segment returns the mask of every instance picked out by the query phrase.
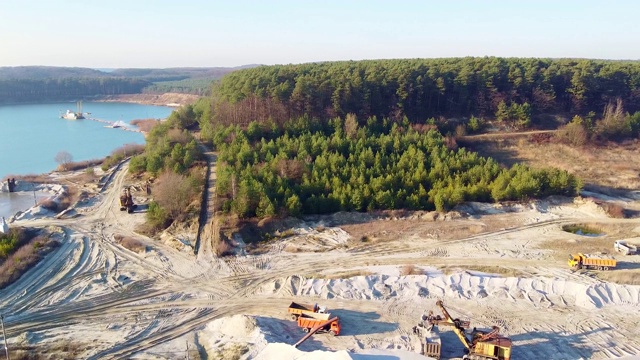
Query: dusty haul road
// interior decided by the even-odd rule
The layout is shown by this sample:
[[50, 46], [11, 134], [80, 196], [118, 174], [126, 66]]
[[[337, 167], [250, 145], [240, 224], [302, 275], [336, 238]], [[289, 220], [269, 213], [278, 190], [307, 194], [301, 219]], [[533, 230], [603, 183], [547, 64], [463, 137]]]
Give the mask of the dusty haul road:
[[[425, 215], [400, 218], [375, 218], [362, 222], [344, 220], [354, 214], [341, 214], [310, 220], [294, 230], [294, 235], [274, 242], [262, 255], [217, 259], [205, 241], [198, 257], [134, 233], [134, 226], [144, 221], [144, 213], [119, 212], [117, 203], [127, 166], [117, 172], [103, 192], [77, 209], [78, 218], [25, 220], [15, 224], [33, 227], [57, 226], [64, 230], [62, 245], [0, 294], [10, 351], [47, 353], [52, 358], [121, 359], [265, 358], [263, 350], [270, 343], [294, 344], [303, 334], [285, 314], [290, 300], [325, 305], [341, 319], [343, 330], [342, 336], [315, 335], [298, 349], [305, 351], [322, 350], [358, 352], [368, 349], [416, 351], [418, 344], [411, 330], [425, 310], [434, 309], [436, 300], [443, 299], [449, 311], [479, 327], [500, 326], [502, 333], [514, 341], [513, 359], [602, 359], [640, 355], [640, 286], [621, 285], [600, 280], [593, 272], [572, 272], [558, 253], [582, 251], [581, 247], [611, 245], [624, 234], [613, 230], [623, 228], [625, 237], [640, 237], [639, 219], [611, 219], [592, 202], [558, 199], [505, 208], [475, 204], [467, 215], [435, 218]], [[452, 332], [442, 328], [443, 359], [461, 358], [464, 349]], [[596, 239], [564, 232], [561, 226], [579, 223], [601, 224], [604, 234]], [[147, 250], [137, 254], [115, 243], [114, 234], [134, 236], [147, 245]], [[640, 266], [640, 256], [616, 256], [623, 270], [633, 274]], [[640, 193], [623, 200], [629, 208], [640, 208]], [[354, 233], [357, 225], [373, 234], [365, 241]], [[407, 264], [414, 264], [418, 275], [400, 275]], [[509, 272], [499, 276], [471, 269], [498, 269]]]

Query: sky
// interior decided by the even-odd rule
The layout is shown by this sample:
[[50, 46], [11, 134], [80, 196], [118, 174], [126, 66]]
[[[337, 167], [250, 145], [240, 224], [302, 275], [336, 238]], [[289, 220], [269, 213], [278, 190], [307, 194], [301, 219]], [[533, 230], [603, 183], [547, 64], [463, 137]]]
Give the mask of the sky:
[[340, 0], [244, 0], [226, 1], [208, 0], [0, 0], [0, 66], [44, 65], [101, 68], [229, 67], [250, 64], [283, 64], [343, 60], [480, 56], [619, 59], [640, 59], [640, 25], [636, 20], [640, 11], [640, 0], [599, 1], [578, 0], [494, 0]]

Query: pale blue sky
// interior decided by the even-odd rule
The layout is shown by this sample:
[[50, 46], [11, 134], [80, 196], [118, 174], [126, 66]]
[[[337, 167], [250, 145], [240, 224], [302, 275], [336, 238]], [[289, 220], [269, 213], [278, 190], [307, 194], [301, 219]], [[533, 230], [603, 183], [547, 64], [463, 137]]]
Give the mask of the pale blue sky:
[[498, 1], [356, 0], [277, 1], [135, 0], [0, 0], [0, 66], [37, 65], [93, 67], [97, 68], [205, 66], [235, 66], [247, 64], [280, 64], [335, 60], [475, 56], [538, 57], [569, 57], [615, 59], [640, 59], [640, 0], [601, 1], [579, 0]]

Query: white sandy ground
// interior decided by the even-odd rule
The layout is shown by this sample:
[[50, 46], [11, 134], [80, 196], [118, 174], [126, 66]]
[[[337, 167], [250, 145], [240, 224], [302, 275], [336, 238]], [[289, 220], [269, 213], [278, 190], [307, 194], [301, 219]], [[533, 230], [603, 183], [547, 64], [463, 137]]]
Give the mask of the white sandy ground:
[[[562, 225], [592, 221], [631, 225], [640, 237], [640, 219], [610, 219], [594, 202], [582, 199], [552, 198], [523, 205], [466, 204], [436, 223], [427, 216], [414, 216], [411, 229], [394, 241], [360, 243], [331, 220], [362, 215], [340, 214], [302, 224], [293, 231], [293, 236], [273, 243], [271, 250], [261, 255], [216, 259], [205, 246], [197, 258], [183, 246], [171, 247], [171, 241], [155, 241], [134, 233], [135, 225], [144, 222], [143, 209], [133, 214], [118, 211], [117, 198], [125, 183], [122, 169], [106, 187], [76, 204], [73, 216], [53, 218], [51, 214], [31, 212], [9, 225], [61, 227], [62, 246], [8, 288], [0, 290], [0, 306], [4, 315], [10, 349], [32, 346], [43, 350], [66, 342], [76, 346], [78, 359], [174, 359], [199, 358], [227, 359], [237, 352], [240, 359], [413, 359], [420, 342], [411, 330], [425, 310], [437, 310], [434, 303], [441, 298], [453, 316], [470, 320], [475, 327], [500, 326], [502, 333], [514, 341], [513, 359], [580, 359], [637, 358], [640, 354], [640, 286], [619, 285], [598, 280], [590, 273], [569, 272], [564, 261], [553, 260], [549, 251], [538, 246], [546, 241], [573, 241], [580, 236], [561, 231]], [[305, 334], [285, 314], [291, 300], [326, 305], [342, 322], [341, 335], [316, 334], [296, 349], [292, 345]], [[494, 232], [480, 233], [461, 240], [449, 240], [445, 232], [452, 226], [484, 226], [484, 222], [507, 218], [511, 225]], [[463, 270], [466, 265], [499, 265], [529, 274], [527, 278], [506, 277]], [[443, 328], [440, 335], [443, 343], [443, 359], [459, 359], [464, 349], [450, 330]], [[136, 237], [148, 246], [144, 253], [134, 253], [114, 243], [114, 234]], [[415, 263], [425, 274], [400, 276], [400, 266]], [[629, 268], [640, 268], [640, 256], [615, 256]], [[372, 275], [333, 279], [320, 278], [342, 273], [366, 270]], [[444, 275], [437, 266], [461, 267], [459, 271]], [[142, 191], [133, 191], [138, 204], [148, 200]], [[630, 198], [620, 200], [636, 207], [639, 200]], [[180, 230], [181, 243], [193, 241]], [[408, 220], [388, 218], [379, 221], [400, 222]], [[287, 252], [288, 245], [305, 251]], [[419, 229], [429, 224], [429, 232]]]

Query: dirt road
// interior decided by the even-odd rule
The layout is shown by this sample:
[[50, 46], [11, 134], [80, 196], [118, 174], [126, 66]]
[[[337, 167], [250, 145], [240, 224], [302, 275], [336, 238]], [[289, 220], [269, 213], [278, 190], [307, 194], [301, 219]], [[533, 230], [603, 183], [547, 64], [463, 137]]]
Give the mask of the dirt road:
[[[632, 229], [640, 234], [639, 219], [610, 219], [589, 204], [566, 202], [559, 203], [543, 202], [515, 211], [491, 211], [438, 221], [419, 219], [378, 219], [362, 225], [369, 229], [379, 227], [388, 232], [404, 223], [404, 230], [382, 240], [363, 242], [326, 221], [310, 221], [295, 230], [296, 235], [272, 243], [267, 251], [260, 255], [221, 259], [215, 258], [209, 246], [196, 257], [135, 233], [133, 228], [144, 220], [144, 212], [129, 214], [118, 210], [118, 195], [125, 184], [126, 163], [89, 205], [77, 210], [81, 215], [73, 219], [44, 219], [24, 221], [27, 226], [58, 226], [64, 230], [63, 245], [15, 283], [0, 292], [0, 306], [4, 314], [10, 350], [33, 349], [91, 359], [149, 358], [168, 359], [184, 358], [188, 348], [204, 358], [229, 343], [249, 343], [245, 357], [254, 357], [265, 344], [254, 337], [231, 338], [223, 333], [208, 332], [213, 323], [237, 314], [255, 315], [264, 341], [294, 343], [303, 333], [285, 316], [287, 304], [294, 299], [325, 304], [341, 318], [344, 330], [341, 337], [315, 336], [301, 346], [301, 350], [417, 349], [411, 330], [426, 309], [435, 309], [435, 301], [442, 298], [457, 317], [470, 319], [476, 327], [497, 325], [514, 341], [514, 358], [599, 359], [640, 354], [640, 341], [635, 335], [639, 329], [640, 286], [612, 284], [598, 279], [594, 273], [571, 272], [546, 244], [563, 241], [570, 250], [591, 242], [614, 243], [606, 234], [592, 240], [562, 231], [562, 225], [591, 222]], [[443, 330], [444, 359], [461, 357], [463, 349], [453, 334]], [[113, 241], [116, 234], [134, 237], [147, 245], [147, 251], [135, 254]], [[469, 270], [478, 268], [512, 270], [516, 275], [509, 277]], [[640, 261], [632, 256], [618, 257], [631, 271], [640, 267]], [[402, 266], [412, 263], [422, 275], [400, 275]], [[449, 232], [459, 228], [490, 229], [454, 236]], [[289, 252], [287, 247], [303, 245], [316, 251]], [[450, 269], [444, 274], [438, 268]]]

